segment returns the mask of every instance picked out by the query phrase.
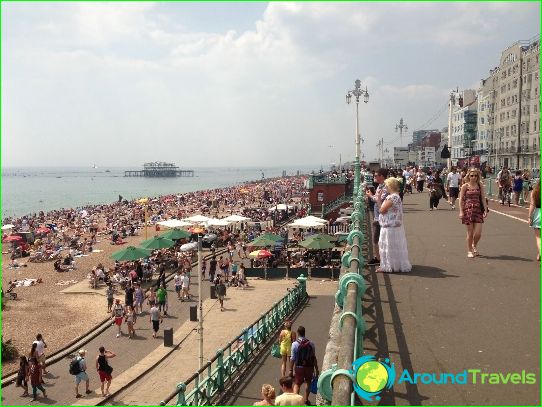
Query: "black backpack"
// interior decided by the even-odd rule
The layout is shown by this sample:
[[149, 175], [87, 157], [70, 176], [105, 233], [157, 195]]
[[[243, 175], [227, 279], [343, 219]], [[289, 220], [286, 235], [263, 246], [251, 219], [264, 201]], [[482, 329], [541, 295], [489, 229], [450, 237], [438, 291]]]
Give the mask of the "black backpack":
[[69, 369], [69, 373], [72, 375], [76, 375], [82, 372], [80, 364], [80, 359], [77, 357], [75, 357], [70, 363]]
[[298, 340], [297, 357], [297, 361], [296, 365], [304, 367], [310, 367], [314, 366], [314, 362], [315, 356], [314, 349], [311, 343], [307, 338], [302, 340]]

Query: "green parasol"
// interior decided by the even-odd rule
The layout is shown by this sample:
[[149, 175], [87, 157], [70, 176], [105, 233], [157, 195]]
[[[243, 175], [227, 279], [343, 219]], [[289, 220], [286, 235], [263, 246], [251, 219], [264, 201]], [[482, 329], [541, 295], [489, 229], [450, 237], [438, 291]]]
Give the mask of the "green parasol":
[[307, 241], [315, 239], [323, 239], [332, 242], [334, 242], [338, 240], [337, 237], [327, 234], [319, 233], [321, 234], [316, 234], [309, 236], [304, 240]]
[[129, 247], [114, 253], [111, 256], [112, 259], [119, 261], [132, 261], [151, 256], [150, 255], [150, 251], [145, 249], [133, 247], [134, 246], [129, 246]]
[[143, 241], [140, 246], [145, 249], [150, 250], [154, 250], [166, 248], [169, 248], [175, 245], [175, 243], [173, 240], [166, 238], [162, 236], [157, 236], [150, 239]]
[[188, 238], [191, 236], [191, 233], [184, 230], [178, 229], [171, 229], [161, 235], [161, 237], [172, 240], [178, 240]]
[[303, 247], [308, 249], [315, 250], [330, 249], [335, 247], [335, 244], [324, 238], [318, 237], [310, 239], [309, 239], [299, 242], [299, 245]]

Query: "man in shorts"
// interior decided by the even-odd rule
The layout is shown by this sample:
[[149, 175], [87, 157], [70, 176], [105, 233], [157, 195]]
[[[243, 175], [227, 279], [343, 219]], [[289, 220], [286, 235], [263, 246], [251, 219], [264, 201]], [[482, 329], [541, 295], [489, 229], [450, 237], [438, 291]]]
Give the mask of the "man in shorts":
[[459, 190], [461, 179], [461, 175], [457, 171], [457, 167], [452, 167], [450, 172], [447, 177], [446, 189], [448, 193], [450, 199], [449, 203], [450, 203], [452, 209], [455, 209], [455, 203], [459, 195]]
[[182, 282], [182, 277], [181, 272], [182, 271], [178, 270], [174, 277], [175, 290], [177, 294], [178, 299], [182, 300], [181, 296]]
[[162, 311], [163, 309], [164, 315], [168, 316], [167, 315], [166, 307], [167, 297], [167, 291], [165, 285], [162, 285], [156, 292], [156, 294], [158, 305], [159, 310]]
[[314, 374], [319, 375], [319, 370], [316, 356], [314, 343], [305, 337], [305, 329], [303, 326], [299, 326], [297, 330], [298, 336], [297, 340], [292, 345], [290, 363], [290, 376], [294, 375], [294, 392], [299, 394], [302, 384], [306, 383], [305, 396], [305, 404], [310, 406], [309, 398], [312, 379]]
[[159, 329], [159, 324], [163, 321], [162, 316], [160, 311], [157, 305], [155, 304], [151, 307], [149, 315], [149, 321], [151, 322], [153, 331], [153, 338], [156, 338], [156, 335]]
[[182, 287], [182, 293], [181, 298], [182, 300], [187, 299], [185, 300], [190, 300], [190, 295], [189, 291], [190, 279], [188, 274], [184, 272], [181, 278]]
[[[98, 372], [101, 384], [101, 392], [103, 397], [109, 395], [109, 389], [111, 384], [112, 378], [112, 374], [113, 368], [108, 364], [108, 359], [112, 358], [116, 356], [116, 354], [108, 350], [107, 351], [102, 345], [99, 349], [99, 353], [96, 359], [96, 368]], [[105, 385], [105, 391], [103, 390]]]
[[223, 278], [220, 278], [218, 283], [216, 287], [216, 293], [218, 297], [218, 299], [220, 303], [221, 311], [224, 311], [224, 298], [226, 294], [226, 286], [224, 282]]
[[80, 368], [80, 372], [75, 376], [75, 386], [76, 398], [80, 398], [83, 396], [79, 392], [79, 385], [81, 381], [85, 381], [86, 389], [86, 393], [87, 395], [92, 393], [89, 387], [89, 378], [86, 372], [86, 368], [87, 368], [85, 359], [86, 351], [87, 350], [81, 349], [77, 358], [79, 363]]
[[123, 305], [121, 304], [120, 299], [116, 299], [115, 304], [112, 310], [112, 314], [111, 318], [118, 327], [118, 332], [116, 336], [118, 339], [122, 334], [121, 330], [124, 314], [125, 316], [125, 310]]
[[108, 283], [106, 291], [107, 305], [107, 313], [111, 313], [113, 305], [114, 299], [114, 289], [111, 283]]

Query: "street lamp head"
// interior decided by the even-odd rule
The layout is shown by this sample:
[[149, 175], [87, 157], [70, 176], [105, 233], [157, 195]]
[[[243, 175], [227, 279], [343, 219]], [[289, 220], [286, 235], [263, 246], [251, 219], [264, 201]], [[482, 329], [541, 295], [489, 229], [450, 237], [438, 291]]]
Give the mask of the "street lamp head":
[[346, 103], [349, 104], [350, 104], [351, 100], [351, 95], [349, 92], [346, 96]]
[[367, 103], [368, 103], [369, 99], [369, 94], [367, 90], [367, 89], [366, 87], [364, 94], [364, 102]]
[[358, 78], [356, 81], [355, 79], [355, 88], [358, 89], [361, 87], [361, 82]]

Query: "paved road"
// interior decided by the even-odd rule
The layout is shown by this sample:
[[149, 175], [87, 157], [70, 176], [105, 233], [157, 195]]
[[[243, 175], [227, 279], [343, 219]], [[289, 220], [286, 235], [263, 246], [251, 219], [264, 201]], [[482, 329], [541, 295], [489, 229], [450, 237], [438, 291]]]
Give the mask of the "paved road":
[[[328, 333], [335, 301], [333, 295], [319, 295], [317, 296], [311, 296], [309, 300], [295, 319], [293, 323], [294, 330], [299, 325], [305, 326], [308, 337], [315, 343], [317, 356], [321, 367], [322, 362], [328, 337]], [[270, 350], [265, 350], [265, 356], [256, 362], [253, 368], [249, 373], [246, 381], [235, 389], [230, 399], [222, 403], [225, 405], [251, 405], [256, 401], [261, 400], [261, 388], [262, 384], [268, 383], [273, 385], [279, 395], [280, 389], [278, 382], [280, 378], [280, 359], [274, 358], [270, 355]], [[311, 396], [312, 401], [314, 402], [314, 396]]]
[[[366, 354], [390, 357], [399, 375], [406, 369], [413, 373], [458, 373], [468, 369], [480, 369], [482, 373], [534, 372], [540, 381], [539, 361], [540, 357], [540, 276], [533, 233], [525, 222], [527, 214], [526, 208], [505, 207], [490, 201], [491, 212], [483, 228], [483, 237], [479, 245], [480, 257], [473, 259], [466, 258], [465, 229], [458, 217], [458, 210], [453, 211], [445, 201], [441, 201], [441, 210], [429, 211], [428, 194], [413, 194], [405, 197], [405, 225], [413, 271], [408, 274], [375, 274], [373, 268], [367, 275], [369, 288], [363, 305], [368, 328], [364, 345]], [[392, 391], [383, 395], [380, 405], [539, 405], [540, 384], [476, 384], [458, 385], [400, 384], [396, 383]], [[226, 404], [249, 405], [259, 399], [261, 385], [268, 382], [277, 386], [279, 361], [266, 354]], [[299, 317], [295, 324], [304, 324], [317, 343], [320, 361], [328, 334], [328, 326], [334, 301], [332, 297], [312, 298], [309, 306]]]
[[[478, 246], [480, 257], [473, 259], [466, 258], [465, 227], [460, 222], [457, 209], [453, 212], [445, 201], [441, 201], [441, 210], [429, 211], [427, 194], [414, 194], [405, 196], [405, 225], [413, 271], [407, 274], [377, 274], [372, 271], [367, 276], [370, 288], [364, 303], [369, 330], [365, 343], [366, 353], [389, 356], [400, 376], [404, 369], [417, 373], [458, 373], [466, 369], [480, 369], [482, 373], [534, 372], [537, 376], [537, 384], [465, 384], [395, 384], [393, 391], [383, 397], [381, 404], [414, 405], [538, 405], [540, 400], [540, 264], [535, 261], [536, 248], [532, 231], [523, 221], [491, 212], [483, 227], [483, 237]], [[523, 219], [528, 211], [522, 208], [508, 208], [492, 203], [489, 208]]]
[[[87, 359], [91, 390], [99, 387], [99, 379], [94, 367], [95, 359], [99, 349], [102, 345], [119, 355], [111, 361], [116, 376], [131, 367], [143, 357], [151, 352], [163, 342], [163, 328], [172, 328], [176, 331], [189, 317], [189, 306], [197, 304], [198, 282], [194, 276], [190, 290], [196, 300], [188, 302], [182, 302], [178, 300], [175, 292], [173, 282], [168, 283], [168, 299], [170, 316], [165, 318], [161, 327], [162, 331], [157, 339], [152, 339], [152, 332], [148, 318], [148, 307], [145, 305], [145, 312], [139, 317], [135, 326], [137, 336], [133, 339], [128, 339], [126, 324], [121, 327], [125, 335], [116, 339], [117, 328], [112, 326], [85, 346], [88, 352]], [[2, 389], [2, 405], [28, 405], [33, 404], [68, 405], [75, 402], [74, 378], [68, 371], [70, 358], [67, 357], [65, 363], [61, 361], [48, 367], [49, 374], [44, 376], [46, 383], [45, 387], [49, 397], [45, 399], [39, 396], [37, 403], [31, 403], [31, 397], [20, 397], [22, 390], [13, 384]], [[205, 281], [202, 289], [203, 299], [209, 298], [210, 294], [209, 282]], [[106, 301], [100, 297], [100, 302], [96, 312], [103, 312], [106, 318], [105, 307]], [[80, 385], [80, 392], [84, 395], [84, 385]], [[198, 275], [195, 270], [192, 275]]]

